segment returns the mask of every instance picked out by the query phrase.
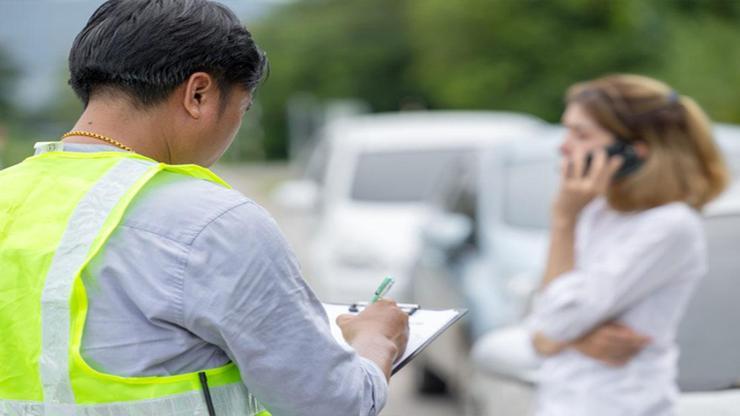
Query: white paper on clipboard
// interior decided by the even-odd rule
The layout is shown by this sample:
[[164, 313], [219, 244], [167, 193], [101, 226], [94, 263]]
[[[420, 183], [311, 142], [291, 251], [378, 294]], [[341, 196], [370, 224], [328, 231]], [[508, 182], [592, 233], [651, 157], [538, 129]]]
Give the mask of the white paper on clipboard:
[[[397, 358], [393, 365], [392, 373], [394, 374], [409, 362], [437, 337], [468, 312], [463, 309], [432, 310], [417, 309], [409, 316], [409, 338], [406, 350], [403, 355]], [[328, 316], [331, 327], [332, 334], [337, 341], [347, 349], [351, 349], [344, 339], [340, 329], [336, 323], [336, 319], [340, 314], [351, 313], [349, 304], [342, 304], [322, 303]]]

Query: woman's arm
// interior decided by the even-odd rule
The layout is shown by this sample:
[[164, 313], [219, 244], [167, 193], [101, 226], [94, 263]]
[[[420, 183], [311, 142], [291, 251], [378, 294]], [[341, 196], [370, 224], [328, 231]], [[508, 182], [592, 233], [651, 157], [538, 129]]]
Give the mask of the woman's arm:
[[618, 367], [626, 364], [646, 346], [650, 343], [651, 339], [618, 322], [608, 322], [598, 327], [577, 340], [569, 343], [558, 342], [548, 338], [538, 332], [532, 336], [532, 343], [536, 351], [543, 356], [551, 356], [556, 355], [567, 348], [572, 348], [587, 356], [613, 367]]
[[[553, 207], [548, 258], [540, 290], [544, 290], [553, 280], [574, 269], [575, 265], [575, 232], [577, 220], [583, 208], [597, 196], [606, 192], [611, 178], [621, 164], [619, 157], [609, 161], [603, 151], [596, 153], [589, 172], [585, 172], [586, 168], [585, 155], [577, 152], [572, 159], [564, 159], [561, 166], [561, 188]], [[569, 343], [559, 342], [547, 337], [542, 332], [538, 332], [533, 335], [532, 343], [536, 351], [542, 355], [549, 356], [557, 354], [569, 346]], [[583, 342], [587, 346], [591, 345], [591, 337], [587, 337]]]
[[650, 343], [651, 339], [618, 322], [608, 322], [598, 327], [579, 339], [567, 345], [572, 348], [587, 356], [613, 367], [618, 367], [626, 364], [645, 347]]
[[548, 258], [542, 282], [540, 288], [543, 289], [548, 286], [551, 281], [566, 272], [573, 270], [575, 262], [575, 229], [576, 221], [572, 218], [560, 217], [562, 218], [554, 218], [551, 227], [550, 242]]
[[553, 280], [536, 298], [530, 320], [530, 328], [553, 340], [566, 343], [577, 340], [601, 325], [619, 316], [634, 305], [667, 285], [689, 285], [694, 277], [700, 276], [705, 267], [703, 259], [703, 238], [700, 220], [687, 206], [671, 206], [657, 209], [644, 217], [635, 219], [638, 223], [631, 234], [617, 238], [613, 235], [603, 237], [612, 239], [597, 261], [587, 262]]
[[558, 342], [549, 338], [545, 337], [541, 332], [537, 332], [532, 335], [532, 344], [535, 350], [539, 354], [547, 357], [559, 354], [562, 351], [570, 345], [568, 343]]
[[607, 159], [605, 151], [601, 150], [594, 153], [590, 168], [586, 172], [586, 154], [577, 151], [572, 158], [565, 158], [561, 165], [561, 187], [553, 205], [552, 214], [550, 244], [548, 259], [540, 289], [543, 289], [559, 276], [573, 269], [575, 264], [575, 227], [582, 210], [595, 198], [606, 193], [611, 179], [622, 163], [619, 157]]

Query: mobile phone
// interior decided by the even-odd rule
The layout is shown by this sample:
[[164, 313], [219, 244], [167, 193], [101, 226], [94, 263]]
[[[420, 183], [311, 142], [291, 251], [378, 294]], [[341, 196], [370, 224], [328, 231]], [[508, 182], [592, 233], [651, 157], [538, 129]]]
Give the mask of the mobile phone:
[[[638, 155], [634, 147], [625, 141], [618, 139], [614, 144], [610, 145], [605, 148], [608, 159], [618, 155], [622, 157], [623, 161], [621, 166], [614, 176], [615, 179], [620, 179], [630, 175], [640, 168], [643, 164], [643, 160]], [[589, 153], [586, 158], [586, 165], [584, 170], [584, 174], [587, 174], [591, 165], [593, 157], [593, 153]]]

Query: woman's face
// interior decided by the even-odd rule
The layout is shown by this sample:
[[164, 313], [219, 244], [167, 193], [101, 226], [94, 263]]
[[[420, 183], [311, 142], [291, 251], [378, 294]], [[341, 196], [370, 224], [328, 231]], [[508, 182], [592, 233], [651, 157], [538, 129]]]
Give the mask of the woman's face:
[[571, 157], [576, 154], [587, 154], [596, 150], [613, 144], [616, 140], [613, 134], [599, 125], [585, 110], [581, 104], [575, 103], [569, 103], [562, 117], [562, 123], [566, 130], [566, 134], [560, 148], [561, 154], [565, 157]]

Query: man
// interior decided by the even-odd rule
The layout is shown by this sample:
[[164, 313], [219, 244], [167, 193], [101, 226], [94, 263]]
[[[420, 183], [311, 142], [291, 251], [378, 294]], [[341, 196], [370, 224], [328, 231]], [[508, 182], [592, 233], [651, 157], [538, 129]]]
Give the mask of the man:
[[408, 318], [392, 301], [382, 300], [355, 316], [342, 316], [338, 321], [352, 352], [334, 342], [321, 304], [303, 280], [298, 265], [273, 220], [261, 207], [228, 187], [204, 167], [215, 163], [233, 140], [264, 71], [267, 61], [236, 17], [222, 5], [205, 0], [109, 0], [98, 9], [75, 40], [69, 58], [72, 87], [86, 106], [82, 116], [61, 143], [38, 144], [37, 155], [0, 173], [0, 333], [0, 414], [97, 415], [376, 415], [385, 404], [392, 362], [406, 348]]

